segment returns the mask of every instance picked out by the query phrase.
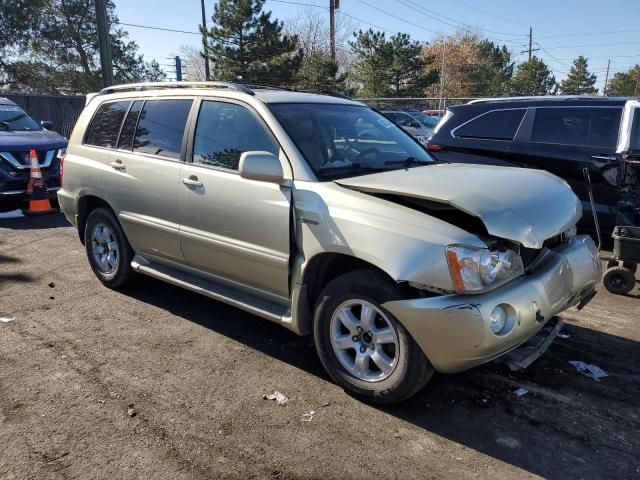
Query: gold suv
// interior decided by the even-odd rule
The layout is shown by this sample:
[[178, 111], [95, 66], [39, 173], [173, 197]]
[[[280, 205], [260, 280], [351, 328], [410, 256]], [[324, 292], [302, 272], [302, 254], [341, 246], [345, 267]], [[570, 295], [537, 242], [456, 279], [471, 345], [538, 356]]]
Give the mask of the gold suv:
[[141, 273], [186, 288], [274, 321], [301, 335], [313, 334], [320, 359], [332, 378], [352, 395], [376, 403], [395, 403], [412, 395], [427, 383], [434, 371], [455, 372], [479, 365], [517, 347], [536, 336], [562, 310], [588, 302], [602, 274], [597, 249], [589, 237], [575, 235], [575, 225], [582, 213], [579, 201], [565, 182], [543, 171], [436, 162], [416, 140], [380, 114], [362, 104], [342, 97], [264, 89], [223, 82], [133, 84], [108, 88], [91, 97], [72, 134], [64, 163], [63, 187], [58, 193], [61, 209], [78, 230], [94, 273], [108, 288], [119, 288]]

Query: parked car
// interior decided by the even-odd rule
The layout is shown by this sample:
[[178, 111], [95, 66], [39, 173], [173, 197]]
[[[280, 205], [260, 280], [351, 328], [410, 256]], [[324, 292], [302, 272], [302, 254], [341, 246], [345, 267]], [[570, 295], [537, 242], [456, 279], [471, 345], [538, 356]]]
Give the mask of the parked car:
[[436, 109], [427, 109], [429, 110], [424, 110], [421, 112], [428, 116], [435, 117], [439, 119], [443, 116], [445, 112], [444, 110]]
[[93, 272], [107, 287], [120, 288], [141, 273], [222, 301], [282, 325], [300, 335], [313, 334], [320, 359], [330, 376], [349, 393], [371, 402], [391, 403], [403, 400], [424, 387], [434, 371], [457, 372], [484, 363], [530, 340], [562, 310], [589, 302], [602, 271], [594, 243], [589, 236], [575, 236], [575, 225], [581, 214], [581, 205], [566, 183], [546, 172], [438, 163], [404, 131], [369, 107], [351, 100], [307, 93], [257, 89], [225, 82], [173, 83], [112, 86], [91, 99], [75, 126], [65, 160], [64, 186], [58, 193], [63, 213], [77, 228]]
[[[449, 107], [445, 116], [430, 139], [429, 149], [436, 158], [443, 161], [486, 164], [544, 169], [564, 179], [579, 197], [586, 212], [580, 223], [580, 230], [595, 235], [595, 228], [587, 185], [583, 170], [587, 168], [590, 176], [596, 210], [604, 240], [609, 240], [615, 225], [640, 225], [640, 184], [629, 176], [624, 182], [623, 173], [627, 162], [616, 152], [623, 108], [629, 100], [625, 98], [578, 96], [554, 97], [531, 97], [476, 100], [464, 105]], [[624, 218], [616, 218], [622, 213]]]
[[386, 110], [382, 110], [381, 113], [386, 117], [395, 123], [418, 140], [421, 144], [426, 145], [429, 137], [430, 137], [437, 122], [418, 111]]
[[30, 172], [30, 150], [36, 150], [38, 157], [43, 178], [46, 183], [53, 202], [57, 203], [56, 191], [60, 188], [61, 160], [67, 145], [67, 140], [55, 132], [48, 130], [53, 127], [50, 122], [43, 122], [39, 124], [35, 121], [15, 103], [4, 98], [0, 98], [0, 211], [12, 210], [26, 207], [28, 201], [27, 188]]

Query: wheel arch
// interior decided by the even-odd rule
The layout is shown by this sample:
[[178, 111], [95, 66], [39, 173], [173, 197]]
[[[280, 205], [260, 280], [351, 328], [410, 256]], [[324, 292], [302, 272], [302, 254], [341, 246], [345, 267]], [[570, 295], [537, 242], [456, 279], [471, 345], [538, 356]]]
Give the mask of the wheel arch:
[[84, 238], [87, 219], [90, 213], [97, 208], [103, 208], [107, 209], [113, 213], [117, 220], [117, 216], [112, 207], [103, 199], [94, 195], [84, 195], [78, 199], [77, 210], [77, 227], [79, 238], [84, 246], [85, 241]]
[[368, 269], [376, 271], [391, 283], [398, 285], [404, 295], [408, 296], [414, 294], [419, 297], [419, 294], [405, 282], [398, 282], [387, 272], [380, 267], [366, 260], [348, 254], [333, 252], [325, 252], [316, 254], [302, 265], [300, 290], [295, 307], [297, 319], [297, 329], [300, 334], [311, 334], [313, 330], [313, 323], [314, 311], [322, 291], [328, 283], [342, 275], [355, 270]]

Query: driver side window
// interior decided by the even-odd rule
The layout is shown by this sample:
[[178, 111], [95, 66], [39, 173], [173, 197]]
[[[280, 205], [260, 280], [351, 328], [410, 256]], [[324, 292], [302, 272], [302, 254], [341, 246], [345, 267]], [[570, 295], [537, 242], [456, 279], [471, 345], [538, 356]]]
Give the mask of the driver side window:
[[270, 152], [277, 156], [279, 152], [279, 146], [252, 112], [240, 105], [216, 101], [203, 101], [201, 105], [194, 137], [193, 163], [233, 170], [238, 170], [241, 153], [249, 151], [265, 151]]

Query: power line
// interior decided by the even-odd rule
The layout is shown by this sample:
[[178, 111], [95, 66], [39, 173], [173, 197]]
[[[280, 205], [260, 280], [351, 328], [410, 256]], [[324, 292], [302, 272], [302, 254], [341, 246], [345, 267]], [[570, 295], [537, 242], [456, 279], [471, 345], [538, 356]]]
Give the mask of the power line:
[[518, 22], [514, 20], [499, 16], [487, 11], [478, 8], [467, 4], [463, 2], [458, 0], [454, 0], [455, 2], [468, 8], [493, 17], [504, 21], [526, 27], [528, 28], [530, 26], [523, 23]]
[[431, 33], [440, 34], [437, 31], [427, 28], [398, 16], [394, 14], [379, 8], [363, 0], [356, 0], [359, 2], [371, 8], [391, 17], [403, 22]]
[[[411, 0], [397, 0], [402, 4], [421, 14], [452, 27], [460, 29], [469, 33], [475, 34], [475, 31], [464, 27], [463, 24], [452, 18], [441, 14], [433, 10], [427, 8], [416, 3]], [[504, 32], [500, 32], [477, 27], [478, 30], [501, 35], [514, 36], [518, 36], [522, 37], [527, 35], [525, 34], [517, 34]], [[429, 12], [450, 21], [455, 22], [453, 24], [433, 16], [425, 12]], [[504, 39], [500, 39], [500, 41], [504, 41]]]
[[138, 28], [163, 31], [178, 33], [197, 35], [201, 36], [202, 34], [199, 32], [174, 29], [144, 25], [127, 23], [122, 22], [118, 22], [119, 25], [121, 25]]

